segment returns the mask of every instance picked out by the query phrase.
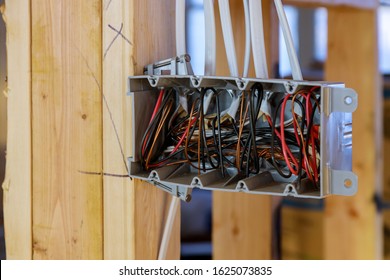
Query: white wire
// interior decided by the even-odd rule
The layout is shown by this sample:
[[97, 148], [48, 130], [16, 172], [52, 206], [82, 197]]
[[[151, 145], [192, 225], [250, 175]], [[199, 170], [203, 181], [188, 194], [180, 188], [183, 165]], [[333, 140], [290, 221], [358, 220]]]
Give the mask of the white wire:
[[220, 17], [221, 21], [223, 35], [227, 58], [230, 71], [230, 75], [234, 77], [238, 77], [238, 70], [236, 53], [233, 34], [231, 18], [230, 13], [229, 0], [219, 0]]
[[292, 75], [294, 80], [303, 80], [303, 78], [300, 66], [294, 46], [294, 44], [292, 38], [291, 32], [283, 6], [281, 0], [274, 0], [280, 24], [281, 24], [282, 31], [286, 46], [292, 71]]
[[267, 64], [265, 44], [264, 35], [263, 18], [262, 5], [262, 0], [249, 0], [250, 21], [251, 25], [252, 47], [256, 77], [261, 78], [268, 79], [269, 75], [268, 74], [268, 68]]
[[204, 0], [204, 5], [205, 27], [205, 76], [214, 76], [216, 72], [216, 27], [215, 23], [214, 4], [214, 0]]
[[174, 196], [172, 196], [171, 202], [168, 214], [166, 223], [165, 224], [164, 230], [160, 247], [158, 256], [158, 260], [165, 260], [167, 252], [173, 226], [176, 215], [177, 210], [180, 200], [180, 199]]
[[177, 56], [180, 56], [186, 54], [186, 50], [185, 21], [185, 0], [176, 0], [176, 17], [175, 21], [176, 33], [176, 50]]
[[245, 47], [244, 64], [243, 77], [247, 77], [248, 75], [250, 59], [251, 45], [251, 33], [250, 18], [250, 14], [249, 9], [248, 0], [243, 0], [245, 17]]

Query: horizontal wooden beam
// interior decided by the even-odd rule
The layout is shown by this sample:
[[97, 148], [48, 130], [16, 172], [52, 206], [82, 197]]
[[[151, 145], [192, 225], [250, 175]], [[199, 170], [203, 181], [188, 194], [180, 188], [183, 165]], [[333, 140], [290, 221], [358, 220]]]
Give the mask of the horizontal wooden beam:
[[379, 4], [379, 0], [284, 0], [283, 3], [287, 5], [308, 6], [312, 7], [315, 6], [348, 6], [357, 8], [370, 9], [374, 9], [378, 8]]

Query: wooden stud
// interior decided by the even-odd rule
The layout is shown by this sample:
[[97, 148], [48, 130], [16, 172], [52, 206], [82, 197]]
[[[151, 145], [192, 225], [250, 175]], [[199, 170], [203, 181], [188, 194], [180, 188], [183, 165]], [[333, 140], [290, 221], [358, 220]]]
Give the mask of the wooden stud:
[[[129, 74], [142, 74], [144, 65], [168, 58], [176, 56], [174, 31], [175, 21], [175, 0], [161, 1], [147, 0], [147, 1], [134, 1], [134, 41], [139, 45], [134, 50], [132, 58], [133, 68], [134, 72]], [[135, 235], [136, 241], [135, 254], [137, 259], [153, 259], [157, 258], [163, 230], [165, 225], [166, 217], [171, 200], [171, 196], [151, 185], [147, 183], [135, 180], [134, 184], [135, 188]], [[167, 254], [167, 259], [178, 259], [180, 256], [180, 205], [179, 205], [172, 231]]]
[[4, 226], [6, 241], [6, 248], [7, 259], [32, 259], [32, 241], [31, 234], [32, 230], [31, 213], [31, 152], [31, 85], [30, 40], [31, 36], [30, 29], [30, 1], [26, 0], [22, 1], [7, 0], [5, 11], [3, 15], [7, 29], [7, 70], [8, 84], [5, 92], [8, 99], [7, 103], [8, 109], [7, 116], [8, 120], [7, 149], [7, 159], [5, 180], [2, 185], [4, 198]]
[[[84, 3], [49, 2], [49, 0], [41, 0], [33, 2], [30, 10], [30, 2], [7, 2], [9, 9], [5, 16], [13, 26], [8, 29], [9, 67], [9, 92], [19, 93], [9, 97], [9, 121], [7, 177], [3, 185], [5, 192], [5, 216], [8, 258], [45, 259], [156, 259], [160, 245], [162, 232], [169, 204], [169, 195], [145, 183], [133, 182], [127, 177], [126, 157], [130, 156], [131, 144], [130, 125], [131, 107], [126, 94], [126, 80], [129, 75], [142, 74], [143, 65], [174, 56], [174, 1], [157, 3], [153, 1], [106, 1], [96, 0]], [[178, 210], [172, 233], [167, 258], [180, 258], [180, 216]], [[10, 219], [16, 215], [19, 219]]]
[[377, 12], [373, 10], [363, 10], [340, 7], [329, 8], [328, 17], [329, 26], [328, 51], [328, 59], [326, 63], [326, 79], [330, 81], [344, 81], [347, 87], [353, 88], [358, 92], [359, 100], [359, 106], [353, 117], [353, 170], [359, 177], [359, 189], [357, 195], [352, 197], [332, 197], [326, 200], [324, 241], [325, 259], [374, 259], [379, 257], [381, 235], [378, 231], [374, 196], [377, 186], [381, 185], [382, 176], [381, 169], [380, 145], [382, 121], [381, 117], [379, 72], [377, 54]]
[[130, 98], [126, 96], [128, 75], [132, 72], [131, 57], [135, 45], [133, 23], [133, 8], [130, 1], [102, 1], [103, 23], [102, 27], [103, 39], [102, 59], [103, 64], [103, 170], [105, 174], [103, 178], [104, 194], [104, 259], [135, 259], [134, 201], [135, 197], [134, 185], [130, 178], [126, 177], [128, 170], [126, 157], [130, 155], [130, 141], [131, 109]]
[[[175, 56], [174, 17], [174, 1], [108, 1], [103, 1], [103, 90], [105, 98], [103, 102], [103, 144], [104, 188], [104, 245], [105, 259], [156, 259], [160, 244], [165, 220], [170, 201], [170, 196], [153, 186], [138, 180], [131, 181], [128, 177], [116, 177], [109, 174], [123, 175], [128, 173], [127, 166], [127, 157], [131, 155], [131, 109], [130, 98], [126, 96], [127, 86], [127, 77], [131, 75], [139, 75], [143, 73], [143, 67], [147, 64]], [[180, 258], [180, 215], [178, 210], [176, 217], [169, 248], [167, 258], [176, 259]], [[144, 106], [153, 106], [151, 103]]]
[[32, 62], [32, 136], [33, 188], [32, 192], [33, 204], [33, 259], [102, 259], [103, 255], [102, 164], [102, 120], [101, 5], [100, 0], [84, 1], [61, 1], [40, 0], [31, 2], [32, 36], [31, 56]]
[[[270, 197], [237, 193], [213, 192], [213, 227], [212, 231], [213, 247], [213, 259], [271, 259], [271, 206], [272, 202]], [[245, 32], [241, 32], [244, 30], [244, 14], [242, 1], [230, 1], [231, 15], [233, 19], [233, 26], [239, 65], [239, 69], [242, 69], [242, 65], [244, 49], [244, 45], [237, 42], [244, 42]], [[264, 23], [266, 36], [267, 50], [269, 65], [273, 65], [275, 54], [272, 47], [275, 40], [269, 39], [272, 37], [269, 32], [272, 27], [271, 6], [271, 1], [264, 1]], [[221, 51], [217, 53], [217, 75], [229, 75], [226, 59], [225, 51]], [[219, 13], [216, 18], [217, 26], [218, 44], [224, 44], [220, 28]], [[254, 77], [253, 70], [253, 66], [249, 74]], [[218, 48], [223, 49], [223, 45]], [[273, 73], [270, 68], [269, 73]]]

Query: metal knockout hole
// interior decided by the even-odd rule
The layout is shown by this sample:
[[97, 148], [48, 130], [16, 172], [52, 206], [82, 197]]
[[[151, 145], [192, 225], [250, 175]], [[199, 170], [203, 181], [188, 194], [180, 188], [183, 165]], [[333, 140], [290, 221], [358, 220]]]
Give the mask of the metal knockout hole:
[[347, 188], [351, 188], [353, 185], [352, 181], [349, 179], [345, 179], [344, 182], [344, 187]]
[[157, 82], [155, 78], [150, 78], [149, 81], [151, 85], [152, 86], [156, 86]]
[[199, 80], [194, 78], [193, 80], [193, 84], [196, 86], [200, 85], [199, 84]]
[[344, 102], [346, 105], [350, 105], [354, 102], [353, 101], [352, 97], [348, 96], [344, 98]]

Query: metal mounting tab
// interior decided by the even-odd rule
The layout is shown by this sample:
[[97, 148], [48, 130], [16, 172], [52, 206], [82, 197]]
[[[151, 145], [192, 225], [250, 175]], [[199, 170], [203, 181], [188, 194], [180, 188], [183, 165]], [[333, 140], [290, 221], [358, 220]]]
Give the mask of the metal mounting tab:
[[324, 113], [328, 116], [333, 112], [341, 112], [350, 113], [354, 112], [357, 108], [358, 104], [358, 99], [357, 94], [354, 90], [349, 88], [333, 87], [323, 87], [323, 97], [322, 104]]
[[144, 69], [144, 74], [153, 76], [154, 75], [193, 75], [193, 71], [190, 62], [191, 58], [187, 53], [178, 57], [175, 57], [157, 62], [156, 63], [147, 65]]

